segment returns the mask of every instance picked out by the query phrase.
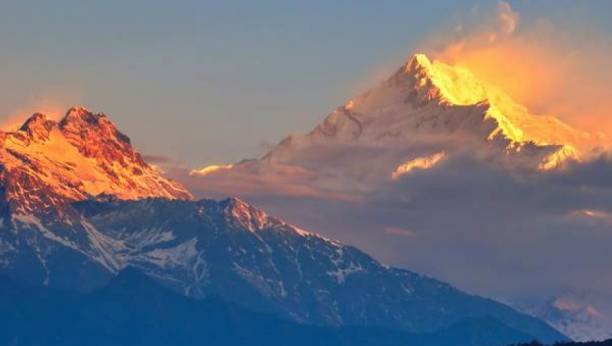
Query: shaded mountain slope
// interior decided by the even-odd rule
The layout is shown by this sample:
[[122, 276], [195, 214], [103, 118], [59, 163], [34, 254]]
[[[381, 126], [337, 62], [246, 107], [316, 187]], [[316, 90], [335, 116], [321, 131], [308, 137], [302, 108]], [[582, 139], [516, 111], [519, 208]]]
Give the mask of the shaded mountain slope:
[[302, 325], [265, 314], [254, 313], [216, 298], [193, 300], [158, 285], [136, 270], [127, 268], [112, 280], [109, 285], [88, 294], [78, 294], [20, 284], [9, 280], [1, 280], [0, 285], [0, 309], [4, 312], [0, 317], [0, 345], [148, 345], [269, 345], [373, 345], [386, 346], [410, 344], [416, 346], [443, 346], [451, 342], [457, 346], [497, 345], [531, 340], [529, 336], [509, 328], [494, 319], [467, 320], [435, 334], [415, 335], [386, 329], [370, 328], [331, 328]]

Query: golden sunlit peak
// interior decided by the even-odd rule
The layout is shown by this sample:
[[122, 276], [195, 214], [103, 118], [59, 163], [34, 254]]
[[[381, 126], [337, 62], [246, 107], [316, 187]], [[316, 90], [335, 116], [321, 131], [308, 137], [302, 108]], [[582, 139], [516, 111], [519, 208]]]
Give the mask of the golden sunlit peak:
[[48, 119], [47, 115], [43, 113], [39, 112], [35, 113], [26, 120], [21, 127], [21, 129], [27, 128], [28, 127], [34, 124], [48, 121]]
[[404, 72], [410, 74], [419, 79], [417, 85], [423, 87], [427, 85], [427, 81], [439, 90], [443, 98], [450, 103], [458, 105], [471, 105], [479, 103], [488, 99], [487, 91], [483, 84], [477, 80], [469, 70], [461, 67], [448, 65], [437, 60], [431, 61], [425, 54], [414, 54], [406, 64]]
[[487, 84], [480, 80], [467, 68], [460, 65], [450, 65], [438, 60], [431, 60], [423, 54], [414, 54], [408, 61], [402, 71], [414, 81], [414, 88], [427, 95], [429, 100], [436, 100], [443, 103], [462, 106], [473, 105], [483, 105], [487, 106], [486, 117], [495, 121], [498, 127], [489, 136], [490, 140], [499, 137], [505, 138], [513, 142], [532, 142], [539, 145], [576, 145], [578, 140], [589, 136], [575, 129], [555, 118], [550, 116], [533, 115], [523, 106], [514, 101], [511, 97], [495, 85]]
[[75, 114], [81, 114], [90, 113], [92, 112], [88, 109], [82, 106], [73, 106], [67, 111], [66, 115]]
[[420, 53], [416, 53], [411, 56], [408, 60], [405, 66], [405, 72], [408, 72], [413, 71], [418, 68], [425, 68], [425, 69], [431, 66], [431, 62], [428, 57], [424, 54]]
[[33, 134], [43, 132], [47, 132], [51, 131], [51, 129], [55, 124], [54, 120], [49, 120], [45, 114], [41, 113], [36, 113], [31, 116], [23, 123], [19, 129], [19, 131], [24, 131]]
[[80, 106], [73, 106], [67, 111], [65, 116], [64, 119], [70, 119], [72, 118], [77, 119], [85, 117], [85, 116], [94, 115], [94, 113], [88, 109], [84, 107]]

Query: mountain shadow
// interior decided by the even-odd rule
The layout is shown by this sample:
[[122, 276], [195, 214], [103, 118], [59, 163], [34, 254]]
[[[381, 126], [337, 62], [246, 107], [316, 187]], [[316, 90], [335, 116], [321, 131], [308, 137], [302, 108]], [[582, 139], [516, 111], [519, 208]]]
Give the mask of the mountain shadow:
[[136, 269], [128, 268], [119, 273], [107, 286], [85, 294], [29, 285], [9, 278], [0, 279], [0, 345], [64, 345], [145, 345], [149, 346], [174, 345], [286, 345], [393, 346], [397, 345], [426, 346], [469, 346], [500, 345], [531, 341], [533, 337], [508, 327], [496, 319], [487, 317], [466, 319], [448, 328], [430, 334], [411, 334], [396, 330], [366, 327], [324, 327], [301, 324], [267, 314], [254, 312], [218, 298], [193, 299], [179, 294], [160, 285]]

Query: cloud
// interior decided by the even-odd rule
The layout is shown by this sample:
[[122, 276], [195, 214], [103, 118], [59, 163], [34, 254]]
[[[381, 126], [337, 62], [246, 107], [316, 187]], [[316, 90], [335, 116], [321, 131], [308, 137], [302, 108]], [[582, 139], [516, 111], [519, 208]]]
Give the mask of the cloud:
[[232, 196], [290, 196], [298, 198], [307, 198], [337, 200], [354, 203], [360, 202], [362, 198], [357, 195], [331, 188], [326, 188], [322, 186], [317, 186], [318, 174], [301, 166], [284, 164], [273, 164], [257, 160], [247, 160], [235, 165], [213, 165], [190, 171], [183, 170], [174, 172], [191, 190], [207, 196], [221, 197]]
[[569, 216], [573, 218], [579, 218], [588, 220], [589, 219], [597, 221], [603, 222], [609, 226], [609, 224], [612, 224], [612, 212], [607, 211], [603, 210], [589, 209], [579, 209], [571, 212]]
[[427, 157], [420, 157], [412, 159], [404, 163], [397, 167], [395, 171], [391, 175], [392, 179], [396, 180], [403, 176], [412, 172], [416, 170], [425, 170], [430, 168], [434, 166], [440, 162], [444, 158], [445, 154], [444, 152], [440, 152]]
[[178, 172], [183, 172], [189, 168], [183, 163], [175, 158], [164, 155], [160, 155], [150, 154], [148, 155], [143, 155], [144, 161], [160, 174], [169, 175]]
[[203, 177], [214, 173], [220, 171], [228, 171], [232, 169], [234, 165], [230, 164], [227, 164], [223, 165], [211, 165], [203, 167], [199, 169], [192, 170], [190, 171], [190, 175]]
[[179, 163], [172, 157], [162, 155], [143, 155], [143, 159], [148, 163], [153, 164], [170, 164]]
[[499, 2], [495, 9], [477, 8], [467, 16], [463, 16], [451, 31], [443, 30], [433, 33], [421, 43], [419, 49], [440, 60], [466, 67], [486, 83], [498, 86], [518, 102], [537, 114], [553, 115], [573, 125], [591, 132], [599, 132], [612, 139], [612, 100], [607, 96], [612, 88], [612, 70], [609, 65], [612, 57], [612, 40], [608, 36], [570, 23], [561, 19], [539, 18], [528, 23], [521, 22], [519, 14], [506, 2]]
[[520, 17], [518, 13], [512, 9], [512, 8], [507, 2], [499, 1], [497, 8], [497, 21], [500, 26], [500, 30], [505, 34], [512, 34], [516, 29], [518, 25]]
[[609, 221], [612, 209], [612, 161], [605, 152], [585, 162], [573, 162], [564, 169], [544, 172], [538, 171], [509, 170], [476, 158], [467, 151], [446, 157], [443, 165], [436, 165], [426, 170], [417, 170], [397, 180], [388, 179], [357, 196], [354, 192], [323, 190], [320, 174], [300, 167], [250, 165], [240, 172], [215, 173], [203, 179], [192, 180], [189, 185], [200, 197], [215, 194], [237, 195], [288, 221], [346, 243], [356, 245], [387, 263], [411, 269], [443, 279], [471, 292], [505, 299], [515, 302], [527, 299], [544, 299], [563, 290], [612, 289], [612, 278], [609, 274], [610, 253], [607, 244], [612, 243], [612, 225]]
[[387, 234], [400, 236], [407, 237], [412, 237], [417, 236], [415, 232], [411, 230], [398, 227], [388, 227], [383, 230], [383, 232]]

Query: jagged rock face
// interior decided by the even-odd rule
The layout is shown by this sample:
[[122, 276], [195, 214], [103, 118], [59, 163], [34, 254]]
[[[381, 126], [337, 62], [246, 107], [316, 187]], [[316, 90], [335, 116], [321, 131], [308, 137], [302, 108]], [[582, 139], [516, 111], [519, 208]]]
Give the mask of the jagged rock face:
[[95, 114], [83, 108], [76, 107], [69, 110], [66, 116], [58, 123], [47, 119], [43, 114], [37, 113], [30, 118], [15, 132], [3, 133], [0, 151], [0, 183], [3, 188], [1, 194], [3, 204], [11, 213], [32, 212], [44, 212], [56, 207], [61, 208], [64, 204], [100, 195], [110, 195], [125, 199], [133, 199], [149, 197], [180, 198], [191, 198], [190, 194], [178, 184], [164, 178], [148, 165], [132, 147], [129, 138], [117, 130], [115, 126], [102, 114]]
[[28, 141], [47, 141], [49, 137], [51, 131], [56, 124], [53, 120], [48, 120], [44, 114], [40, 113], [34, 113], [20, 128], [16, 135], [21, 137], [24, 141], [30, 142]]
[[[67, 223], [22, 216], [8, 229], [2, 230], [0, 265], [3, 272], [39, 283], [85, 289], [104, 281], [127, 266], [136, 267], [165, 285], [187, 295], [198, 297], [211, 295], [220, 296], [252, 309], [269, 312], [302, 322], [326, 325], [359, 325], [382, 326], [416, 332], [428, 332], [447, 327], [467, 317], [493, 316], [513, 328], [547, 341], [564, 338], [542, 322], [521, 314], [502, 304], [466, 294], [445, 283], [404, 270], [389, 268], [356, 249], [289, 225], [237, 199], [218, 202], [211, 200], [192, 201], [157, 199], [134, 201], [83, 201], [73, 205], [76, 212]], [[27, 260], [28, 268], [14, 269]]]
[[147, 166], [140, 155], [134, 151], [131, 145], [129, 137], [118, 131], [112, 122], [103, 114], [94, 114], [82, 108], [78, 107], [71, 109], [59, 124], [59, 128], [66, 139], [74, 146], [86, 157], [100, 159], [104, 160], [106, 164], [119, 163], [123, 168], [128, 168], [129, 164], [133, 162], [134, 166], [132, 172], [136, 176], [144, 174], [137, 169]]

